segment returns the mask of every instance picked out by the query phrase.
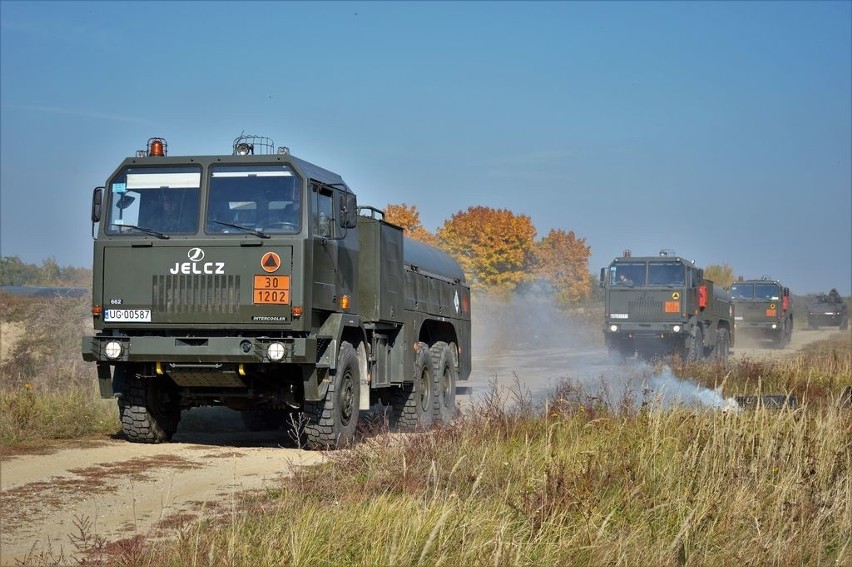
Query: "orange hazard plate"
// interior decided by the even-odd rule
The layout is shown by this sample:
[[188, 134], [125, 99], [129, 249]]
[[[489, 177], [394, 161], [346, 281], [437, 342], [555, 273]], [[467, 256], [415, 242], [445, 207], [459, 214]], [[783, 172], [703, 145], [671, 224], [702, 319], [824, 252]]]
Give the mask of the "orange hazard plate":
[[253, 304], [290, 304], [290, 277], [285, 275], [254, 275]]

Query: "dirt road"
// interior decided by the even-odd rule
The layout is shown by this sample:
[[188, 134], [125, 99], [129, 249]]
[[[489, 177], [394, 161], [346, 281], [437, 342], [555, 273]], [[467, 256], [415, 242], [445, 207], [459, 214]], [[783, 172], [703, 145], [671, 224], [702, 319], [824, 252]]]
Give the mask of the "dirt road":
[[112, 542], [141, 534], [147, 537], [165, 537], [173, 529], [205, 512], [228, 509], [238, 492], [274, 486], [295, 467], [322, 462], [323, 454], [283, 447], [288, 441], [276, 433], [252, 433], [245, 430], [237, 413], [223, 408], [198, 408], [185, 413], [173, 443], [158, 445], [131, 444], [123, 440], [108, 440], [91, 445], [50, 450], [44, 454], [7, 457], [0, 464], [0, 506], [2, 510], [2, 535], [0, 539], [0, 565], [73, 563], [79, 544], [73, 542], [83, 524], [89, 537], [97, 536]]
[[[112, 542], [140, 534], [146, 537], [167, 537], [175, 527], [208, 511], [227, 510], [238, 492], [275, 485], [295, 467], [321, 463], [323, 454], [290, 448], [281, 433], [249, 433], [236, 412], [218, 408], [200, 408], [185, 413], [173, 443], [161, 445], [132, 444], [118, 439], [5, 458], [0, 463], [0, 503], [2, 507], [0, 543], [0, 564], [41, 563], [72, 563], [78, 545], [73, 538], [82, 531]], [[538, 335], [525, 333], [525, 345], [514, 336], [500, 337], [479, 333], [470, 383], [473, 393], [460, 399], [463, 407], [495, 386], [520, 389], [527, 397], [541, 401], [564, 378], [593, 382], [612, 368], [605, 350], [601, 348], [597, 330], [566, 322], [564, 326]], [[735, 349], [735, 356], [755, 358], [784, 356], [814, 341], [826, 339], [838, 330], [823, 329], [795, 332], [792, 345], [783, 351], [767, 348]]]

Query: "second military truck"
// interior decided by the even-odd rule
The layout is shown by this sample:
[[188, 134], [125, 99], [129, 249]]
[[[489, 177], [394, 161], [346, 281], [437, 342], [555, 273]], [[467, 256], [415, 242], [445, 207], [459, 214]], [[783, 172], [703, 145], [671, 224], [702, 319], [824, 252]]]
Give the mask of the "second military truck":
[[451, 419], [455, 408], [456, 382], [468, 379], [471, 368], [470, 290], [459, 264], [443, 252], [407, 238], [374, 207], [357, 207], [355, 195], [339, 175], [296, 157], [264, 137], [241, 136], [234, 141], [231, 154], [208, 156], [168, 156], [166, 140], [152, 137], [145, 148], [123, 162], [93, 194], [91, 217], [95, 228], [92, 309], [95, 334], [82, 339], [82, 358], [96, 363], [101, 396], [117, 398], [124, 435], [132, 442], [167, 442], [176, 431], [183, 409], [218, 404], [240, 411], [249, 430], [284, 427], [309, 446], [333, 448], [353, 441], [360, 411], [384, 403], [394, 423], [411, 428]]
[[737, 332], [741, 339], [748, 338], [752, 340], [769, 340], [778, 348], [783, 348], [792, 340], [793, 324], [793, 312], [789, 288], [782, 285], [780, 281], [765, 276], [759, 279], [747, 279], [740, 278], [729, 288], [734, 303], [735, 321]]
[[609, 352], [618, 358], [627, 358], [637, 354], [644, 359], [675, 354], [691, 361], [697, 361], [709, 356], [726, 360], [735, 340], [731, 299], [724, 290], [716, 288], [713, 282], [704, 278], [703, 271], [692, 262], [664, 250], [657, 256], [635, 257], [628, 251], [601, 270], [600, 283], [604, 290], [604, 335]]

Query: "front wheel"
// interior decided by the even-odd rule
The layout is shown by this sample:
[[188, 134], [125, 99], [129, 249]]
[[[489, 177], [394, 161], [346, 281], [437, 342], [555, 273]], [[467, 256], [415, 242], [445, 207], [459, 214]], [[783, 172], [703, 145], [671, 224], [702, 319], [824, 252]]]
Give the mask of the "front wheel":
[[339, 448], [351, 443], [354, 439], [358, 420], [360, 399], [360, 373], [356, 351], [350, 342], [342, 342], [339, 350], [337, 367], [325, 396], [322, 401], [305, 401], [304, 408], [305, 425], [304, 432], [310, 446], [316, 448]]
[[686, 337], [685, 342], [684, 357], [686, 362], [699, 362], [703, 357], [704, 345], [702, 328], [699, 326], [695, 326], [694, 330], [690, 335]]
[[847, 316], [843, 316], [840, 321], [839, 328], [841, 330], [847, 330], [848, 328], [848, 318]]
[[122, 431], [129, 441], [141, 443], [160, 443], [169, 441], [177, 429], [181, 412], [175, 392], [168, 378], [142, 375], [137, 368], [117, 367], [116, 372], [126, 373], [126, 390], [118, 400]]
[[730, 351], [730, 339], [727, 329], [721, 329], [717, 330], [716, 343], [713, 350], [713, 358], [716, 360], [725, 361], [729, 357]]

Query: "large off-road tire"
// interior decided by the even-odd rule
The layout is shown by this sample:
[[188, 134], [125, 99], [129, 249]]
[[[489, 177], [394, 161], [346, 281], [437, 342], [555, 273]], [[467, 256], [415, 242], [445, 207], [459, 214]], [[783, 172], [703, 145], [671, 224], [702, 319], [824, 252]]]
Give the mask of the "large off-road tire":
[[432, 425], [434, 416], [439, 407], [436, 392], [436, 384], [430, 352], [428, 345], [420, 342], [416, 350], [413, 372], [414, 384], [404, 384], [398, 388], [394, 388], [391, 394], [392, 425], [406, 430], [427, 429]]
[[840, 321], [839, 325], [839, 329], [842, 330], [847, 330], [848, 328], [848, 316], [843, 316]]
[[174, 389], [169, 379], [161, 376], [155, 377], [140, 376], [135, 369], [127, 368], [126, 390], [118, 400], [122, 431], [129, 441], [141, 443], [160, 443], [169, 441], [177, 429], [181, 412]]
[[634, 357], [635, 351], [633, 344], [629, 341], [617, 335], [606, 335], [606, 342], [608, 349], [610, 361], [615, 364], [623, 363], [626, 360]]
[[284, 409], [261, 408], [251, 408], [240, 412], [242, 420], [247, 430], [252, 432], [276, 430], [284, 426], [289, 413]]
[[693, 332], [685, 338], [684, 353], [684, 358], [686, 362], [698, 362], [702, 360], [704, 355], [703, 336], [703, 331], [701, 327], [696, 325]]
[[727, 329], [718, 329], [716, 336], [716, 343], [713, 349], [712, 354], [713, 359], [721, 361], [724, 361], [728, 359], [730, 352], [730, 337]]
[[303, 409], [305, 425], [304, 433], [310, 448], [325, 448], [332, 449], [346, 446], [354, 440], [359, 414], [360, 384], [360, 372], [356, 350], [350, 343], [343, 341], [340, 346], [336, 371], [333, 375], [324, 399], [320, 401], [306, 401]]
[[436, 421], [446, 424], [450, 423], [456, 415], [457, 410], [455, 402], [456, 393], [457, 371], [453, 354], [451, 347], [446, 342], [438, 341], [431, 347], [430, 351], [437, 388], [437, 396], [438, 402], [434, 417]]

